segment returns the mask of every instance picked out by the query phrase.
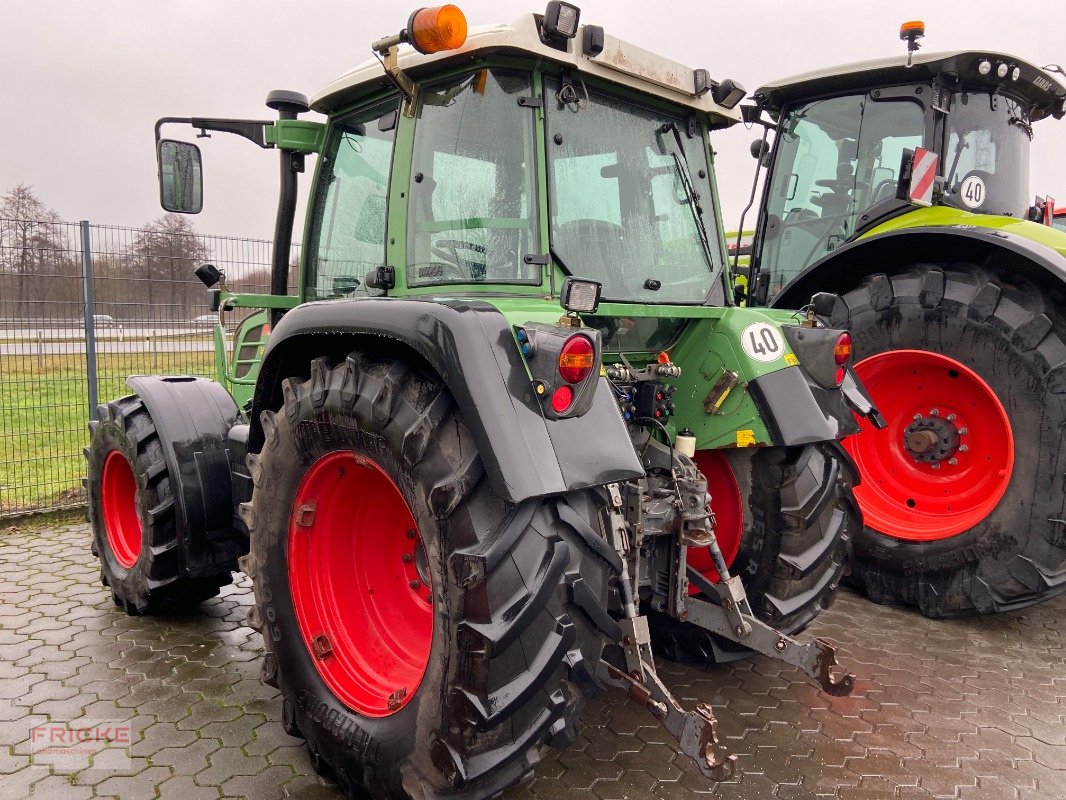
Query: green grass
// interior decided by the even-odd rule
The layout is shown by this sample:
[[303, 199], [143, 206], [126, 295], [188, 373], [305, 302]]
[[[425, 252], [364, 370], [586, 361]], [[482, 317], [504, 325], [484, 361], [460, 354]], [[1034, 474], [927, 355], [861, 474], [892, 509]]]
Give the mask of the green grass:
[[[84, 474], [83, 448], [88, 444], [87, 374], [83, 355], [57, 355], [39, 359], [35, 356], [3, 356], [0, 360], [0, 516], [41, 509], [53, 509], [75, 505], [83, 500], [81, 480]], [[152, 373], [209, 375], [213, 373], [213, 352], [159, 353], [154, 361], [150, 354], [102, 354], [98, 356], [99, 398], [102, 403], [130, 392], [124, 383], [126, 375]]]

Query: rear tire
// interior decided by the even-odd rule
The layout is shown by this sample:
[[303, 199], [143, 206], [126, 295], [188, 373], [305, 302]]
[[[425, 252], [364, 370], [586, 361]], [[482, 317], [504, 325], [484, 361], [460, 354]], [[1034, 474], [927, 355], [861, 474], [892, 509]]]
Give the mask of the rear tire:
[[[253, 580], [256, 602], [248, 623], [262, 631], [266, 646], [262, 678], [281, 689], [285, 729], [303, 736], [315, 762], [331, 772], [350, 797], [362, 786], [377, 798], [490, 797], [518, 781], [535, 767], [546, 747], [568, 747], [585, 697], [601, 690], [594, 677], [604, 642], [581, 598], [605, 609], [610, 568], [590, 547], [600, 535], [602, 499], [592, 490], [509, 505], [492, 492], [471, 434], [438, 377], [425, 369], [356, 352], [332, 368], [317, 358], [308, 380], [285, 380], [283, 409], [262, 414], [266, 442], [260, 454], [248, 456], [255, 489], [241, 511], [251, 532], [251, 551], [241, 564]], [[301, 630], [300, 575], [289, 573], [289, 537], [316, 533], [293, 534], [297, 514], [309, 502], [302, 486], [311, 466], [336, 453], [349, 453], [376, 466], [402, 495], [425, 551], [432, 606], [432, 638], [417, 688], [383, 711], [357, 710], [337, 695]], [[332, 657], [370, 659], [367, 641], [345, 649], [332, 630]], [[352, 522], [350, 536], [386, 535], [388, 520], [373, 532]], [[325, 494], [314, 500], [316, 521], [325, 511]], [[356, 580], [345, 586], [351, 592], [369, 588]]]
[[90, 424], [90, 445], [86, 448], [89, 519], [93, 530], [92, 551], [99, 557], [102, 583], [111, 588], [113, 601], [131, 616], [186, 611], [219, 593], [219, 588], [232, 582], [232, 573], [227, 569], [208, 577], [188, 578], [183, 572], [180, 556], [172, 484], [157, 430], [145, 405], [137, 395], [130, 395], [98, 407]]
[[[785, 448], [725, 450], [741, 493], [743, 513], [743, 532], [738, 553], [730, 566], [731, 574], [741, 576], [753, 613], [764, 622], [789, 635], [803, 631], [820, 612], [830, 606], [847, 566], [850, 541], [861, 527], [861, 516], [850, 492], [858, 477], [847, 455], [836, 442]], [[663, 614], [653, 614], [653, 641], [659, 653], [670, 660], [692, 663], [721, 663], [751, 656], [752, 651], [735, 642], [710, 633], [690, 623], [682, 623]]]
[[[914, 350], [946, 355], [975, 372], [1005, 410], [1016, 456], [1003, 496], [989, 512], [979, 508], [978, 522], [943, 530], [937, 540], [917, 540], [909, 529], [876, 529], [868, 525], [855, 540], [852, 579], [874, 602], [917, 605], [925, 616], [940, 618], [997, 612], [1025, 607], [1066, 591], [1066, 493], [1062, 478], [1062, 454], [1066, 452], [1066, 320], [1059, 311], [1064, 297], [1051, 297], [1022, 278], [1002, 276], [976, 266], [963, 264], [949, 271], [934, 265], [916, 265], [895, 276], [873, 275], [845, 296], [840, 322], [849, 317], [857, 363], [886, 351]], [[868, 468], [863, 488], [873, 488], [880, 477]], [[849, 447], [862, 446], [863, 432]], [[992, 454], [1006, 443], [991, 442]]]

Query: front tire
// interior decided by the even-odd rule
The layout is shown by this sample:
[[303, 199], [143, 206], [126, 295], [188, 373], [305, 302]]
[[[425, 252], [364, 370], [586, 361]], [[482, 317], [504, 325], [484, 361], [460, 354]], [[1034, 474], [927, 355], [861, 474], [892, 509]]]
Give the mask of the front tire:
[[[283, 409], [262, 414], [266, 442], [261, 453], [248, 458], [254, 485], [252, 501], [242, 511], [251, 533], [251, 552], [241, 565], [253, 579], [256, 601], [248, 623], [262, 631], [266, 645], [262, 678], [281, 689], [285, 729], [304, 737], [313, 760], [352, 796], [361, 786], [378, 798], [431, 798], [457, 793], [473, 799], [492, 796], [531, 772], [547, 746], [567, 747], [586, 695], [601, 690], [593, 676], [604, 644], [602, 636], [572, 598], [590, 597], [605, 608], [610, 568], [590, 547], [599, 536], [601, 500], [593, 490], [509, 505], [493, 494], [472, 437], [446, 388], [429, 370], [356, 352], [332, 368], [322, 358], [313, 362], [308, 380], [286, 379]], [[353, 620], [355, 594], [363, 616], [379, 618], [383, 626]], [[357, 480], [337, 469], [361, 471]], [[346, 675], [330, 663], [348, 663]], [[318, 546], [323, 558], [307, 557]]]
[[[708, 478], [712, 510], [716, 512], [720, 544], [732, 574], [741, 576], [752, 611], [758, 618], [786, 634], [803, 631], [820, 612], [830, 606], [847, 567], [850, 541], [861, 527], [861, 516], [850, 491], [859, 479], [849, 458], [835, 441], [790, 448], [767, 448], [720, 451], [713, 460], [698, 451], [696, 463]], [[663, 614], [653, 614], [653, 641], [659, 653], [670, 660], [691, 663], [722, 663], [751, 656], [752, 650], [688, 623], [682, 623]], [[735, 550], [728, 547], [734, 506], [740, 512], [739, 542]], [[723, 468], [730, 471], [737, 500], [729, 502], [730, 483], [719, 475]], [[690, 549], [689, 562], [702, 571], [698, 554]], [[714, 570], [706, 576], [717, 581]]]
[[131, 616], [185, 611], [218, 594], [219, 588], [233, 581], [229, 568], [206, 577], [188, 578], [181, 565], [172, 483], [157, 430], [146, 406], [138, 396], [130, 395], [98, 407], [90, 425], [90, 444], [86, 449], [89, 516], [93, 532], [92, 551], [100, 560], [102, 584], [111, 588], [113, 601]]
[[[868, 524], [857, 538], [852, 565], [854, 582], [875, 602], [917, 605], [925, 616], [940, 618], [1021, 608], [1066, 591], [1066, 494], [1062, 480], [1062, 453], [1066, 451], [1066, 321], [1039, 288], [1020, 278], [1009, 279], [972, 264], [949, 270], [933, 265], [916, 265], [896, 275], [873, 275], [843, 297], [855, 346], [857, 370], [890, 424], [884, 431], [867, 430], [846, 442], [863, 472], [863, 486], [857, 494]], [[941, 437], [924, 442], [911, 428], [929, 428]]]

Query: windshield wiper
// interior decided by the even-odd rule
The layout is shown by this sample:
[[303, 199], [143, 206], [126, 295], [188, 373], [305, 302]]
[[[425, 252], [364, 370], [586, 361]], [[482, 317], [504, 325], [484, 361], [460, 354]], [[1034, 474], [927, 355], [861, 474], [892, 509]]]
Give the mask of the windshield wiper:
[[707, 230], [702, 218], [703, 211], [689, 173], [687, 158], [685, 154], [680, 132], [676, 123], [672, 120], [668, 124], [677, 145], [677, 151], [671, 151], [670, 155], [672, 156], [688, 200], [689, 207], [710, 268], [714, 271], [714, 259], [711, 252]]

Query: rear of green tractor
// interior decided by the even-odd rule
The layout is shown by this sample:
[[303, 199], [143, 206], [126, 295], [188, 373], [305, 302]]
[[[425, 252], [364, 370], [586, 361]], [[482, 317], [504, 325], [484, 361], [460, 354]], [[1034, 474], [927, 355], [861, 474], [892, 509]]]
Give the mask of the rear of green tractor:
[[857, 494], [867, 524], [853, 551], [853, 579], [876, 601], [916, 604], [931, 617], [1019, 608], [1066, 590], [1066, 492], [1061, 477], [1066, 398], [1066, 235], [1050, 227], [1053, 200], [1031, 200], [1027, 184], [1034, 123], [1066, 114], [1066, 89], [1052, 75], [1018, 58], [992, 52], [972, 51], [891, 58], [823, 70], [768, 84], [757, 91], [749, 119], [759, 118], [775, 136], [752, 250], [749, 304], [797, 309], [817, 290], [841, 295], [826, 317], [853, 332], [858, 373], [889, 423], [883, 431], [868, 430], [846, 444], [864, 477]]
[[[400, 35], [374, 43], [379, 57], [338, 79], [308, 103], [293, 93], [271, 93], [279, 120], [166, 119], [199, 129], [234, 133], [281, 152], [282, 176], [271, 295], [235, 295], [209, 264], [196, 272], [213, 290], [220, 317], [250, 309], [228, 353], [218, 325], [219, 379], [132, 378], [135, 395], [102, 408], [88, 453], [94, 530], [105, 582], [131, 614], [194, 602], [228, 580], [236, 558], [254, 583], [256, 603], [248, 622], [264, 634], [263, 679], [282, 691], [282, 722], [349, 793], [362, 786], [378, 797], [492, 796], [533, 769], [546, 747], [568, 745], [585, 697], [619, 685], [660, 720], [709, 778], [729, 775], [733, 760], [720, 754], [710, 707], [684, 710], [657, 676], [651, 646], [674, 658], [720, 661], [760, 652], [800, 667], [831, 694], [851, 691], [827, 642], [792, 639], [832, 600], [861, 520], [850, 493], [857, 476], [839, 441], [857, 429], [851, 409], [876, 414], [848, 370], [850, 339], [807, 314], [736, 307], [728, 280], [707, 132], [737, 120], [738, 87], [641, 50], [577, 20], [577, 8], [552, 1], [545, 13], [469, 33], [454, 6], [419, 11]], [[174, 212], [200, 210], [201, 160], [195, 146], [158, 137], [163, 205]], [[310, 153], [318, 155], [302, 246], [297, 296], [286, 294], [296, 179]], [[296, 119], [310, 107], [328, 118], [325, 124]]]

